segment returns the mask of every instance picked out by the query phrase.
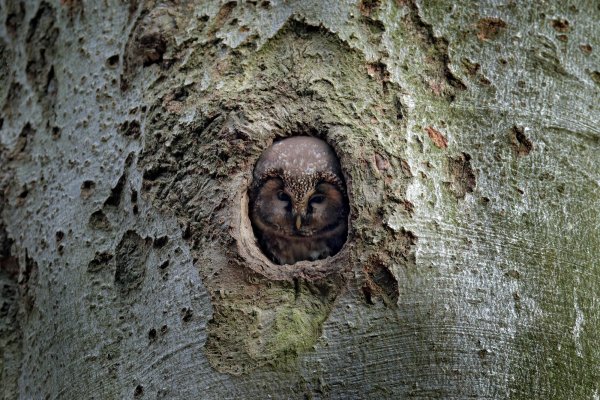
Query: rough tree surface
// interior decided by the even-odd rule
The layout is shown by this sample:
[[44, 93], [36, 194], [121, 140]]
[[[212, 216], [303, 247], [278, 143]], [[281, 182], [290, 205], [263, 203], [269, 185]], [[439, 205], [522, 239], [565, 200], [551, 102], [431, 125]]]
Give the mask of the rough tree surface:
[[[324, 1], [26, 0], [0, 0], [0, 390], [3, 398], [429, 398], [600, 399], [600, 8], [597, 1], [475, 2], [400, 0]], [[342, 162], [351, 204], [350, 233], [345, 247], [333, 258], [287, 266], [273, 266], [257, 247], [247, 215], [247, 190], [257, 158], [274, 140], [292, 135], [313, 135], [330, 142]]]

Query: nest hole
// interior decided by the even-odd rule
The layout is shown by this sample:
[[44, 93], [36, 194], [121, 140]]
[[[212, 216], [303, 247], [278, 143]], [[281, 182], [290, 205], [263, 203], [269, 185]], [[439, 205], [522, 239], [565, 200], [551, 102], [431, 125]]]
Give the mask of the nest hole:
[[325, 141], [314, 136], [298, 135], [276, 141], [264, 151], [256, 163], [247, 189], [240, 191], [240, 219], [238, 237], [240, 252], [249, 262], [251, 268], [270, 278], [292, 280], [299, 277], [310, 279], [338, 271], [347, 257], [347, 247], [350, 225], [350, 205], [345, 176], [337, 152]]

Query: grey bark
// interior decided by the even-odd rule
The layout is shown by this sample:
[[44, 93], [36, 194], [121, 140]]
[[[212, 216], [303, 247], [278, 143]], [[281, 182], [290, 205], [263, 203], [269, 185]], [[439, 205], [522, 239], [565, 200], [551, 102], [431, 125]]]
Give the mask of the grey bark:
[[[600, 399], [600, 105], [600, 8], [595, 1], [502, 2], [404, 1], [147, 1], [0, 1], [0, 350], [0, 389], [4, 398], [513, 398]], [[247, 216], [247, 191], [254, 162], [275, 139], [296, 134], [315, 135], [328, 141], [338, 152], [348, 184], [351, 207], [351, 229], [345, 248], [334, 258], [285, 266], [273, 266], [257, 248]]]

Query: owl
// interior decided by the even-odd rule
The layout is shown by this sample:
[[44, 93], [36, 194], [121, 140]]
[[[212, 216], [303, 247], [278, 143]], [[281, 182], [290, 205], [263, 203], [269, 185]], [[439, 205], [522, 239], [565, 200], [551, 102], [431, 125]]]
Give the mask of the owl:
[[253, 182], [249, 191], [249, 213], [255, 235], [262, 250], [276, 264], [291, 264], [304, 260], [319, 260], [335, 254], [342, 248], [347, 236], [349, 208], [345, 185], [338, 159], [331, 147], [325, 142], [317, 138], [305, 136], [295, 136], [276, 142], [263, 153], [256, 164], [253, 174]]

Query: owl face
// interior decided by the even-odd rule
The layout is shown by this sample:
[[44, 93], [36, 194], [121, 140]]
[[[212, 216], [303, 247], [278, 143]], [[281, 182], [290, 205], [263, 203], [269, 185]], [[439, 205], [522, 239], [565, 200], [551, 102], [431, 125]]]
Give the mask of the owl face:
[[344, 194], [335, 186], [326, 182], [316, 182], [306, 190], [299, 192], [286, 185], [283, 179], [276, 177], [268, 179], [259, 189], [254, 209], [257, 225], [264, 229], [269, 228], [276, 229], [280, 235], [292, 235], [308, 237], [315, 237], [320, 234], [327, 233], [339, 224], [341, 216], [339, 211], [344, 209]]
[[250, 195], [250, 216], [256, 236], [264, 252], [274, 261], [280, 264], [290, 264], [303, 260], [317, 260], [337, 253], [345, 241], [347, 233], [348, 202], [340, 166], [333, 150], [323, 141], [310, 137], [293, 137], [276, 143], [265, 151], [255, 167], [253, 184]]

